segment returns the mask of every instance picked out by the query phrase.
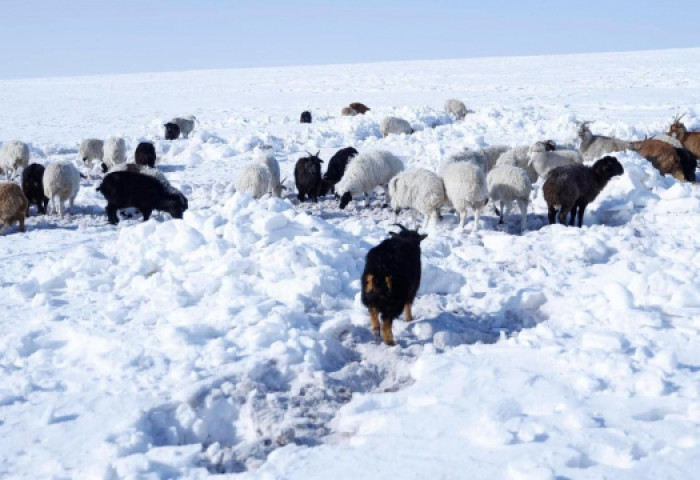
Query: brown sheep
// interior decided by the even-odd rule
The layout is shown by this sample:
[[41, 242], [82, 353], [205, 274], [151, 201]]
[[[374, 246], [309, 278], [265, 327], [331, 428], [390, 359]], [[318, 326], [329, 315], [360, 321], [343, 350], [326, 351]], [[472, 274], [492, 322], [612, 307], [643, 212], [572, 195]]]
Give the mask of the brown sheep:
[[663, 175], [669, 174], [680, 181], [694, 181], [694, 165], [692, 179], [688, 172], [684, 172], [689, 168], [684, 169], [684, 160], [679, 153], [677, 148], [670, 144], [663, 141], [651, 139], [647, 139], [640, 141], [636, 141], [630, 142], [630, 148], [649, 161]]
[[9, 226], [13, 224], [17, 220], [19, 223], [19, 232], [25, 232], [24, 222], [28, 207], [28, 201], [20, 186], [11, 182], [4, 182], [0, 184], [0, 221], [4, 224], [0, 232], [1, 233]]
[[363, 104], [358, 102], [354, 102], [349, 105], [350, 108], [359, 114], [364, 114], [368, 111], [370, 111], [370, 108]]
[[700, 157], [700, 132], [688, 132], [684, 124], [680, 122], [682, 115], [674, 118], [673, 122], [670, 126], [667, 134], [679, 140], [684, 147], [697, 157]]
[[354, 116], [358, 114], [355, 110], [349, 107], [344, 107], [341, 111], [341, 115], [344, 116]]

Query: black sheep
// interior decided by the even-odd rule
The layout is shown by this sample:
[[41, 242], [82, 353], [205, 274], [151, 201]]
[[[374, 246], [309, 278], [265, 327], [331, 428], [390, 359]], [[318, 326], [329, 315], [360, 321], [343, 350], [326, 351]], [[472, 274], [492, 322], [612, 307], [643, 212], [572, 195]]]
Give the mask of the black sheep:
[[596, 161], [591, 167], [579, 164], [574, 164], [558, 167], [550, 171], [542, 187], [545, 200], [548, 206], [548, 219], [550, 224], [555, 223], [557, 210], [559, 210], [558, 218], [561, 224], [566, 224], [566, 215], [571, 212], [569, 225], [573, 226], [576, 214], [578, 218], [578, 227], [582, 226], [583, 215], [588, 204], [594, 200], [610, 179], [624, 173], [623, 167], [614, 156], [606, 156]]
[[135, 151], [135, 163], [141, 165], [145, 165], [154, 169], [156, 160], [156, 152], [155, 148], [153, 144], [149, 142], [140, 142]]
[[298, 192], [298, 198], [300, 202], [304, 202], [306, 195], [315, 202], [318, 202], [318, 198], [321, 187], [321, 164], [323, 161], [318, 157], [319, 151], [315, 155], [309, 154], [309, 156], [300, 158], [296, 163], [294, 172], [296, 185]]
[[312, 117], [310, 112], [309, 111], [305, 111], [301, 113], [300, 119], [300, 123], [305, 123], [309, 124], [312, 123]]
[[358, 154], [358, 151], [352, 147], [347, 147], [337, 151], [329, 161], [327, 170], [322, 179], [322, 183], [320, 193], [321, 197], [327, 195], [329, 191], [334, 194], [335, 192], [335, 186], [341, 179], [344, 174], [347, 165], [351, 158]]
[[168, 212], [173, 218], [182, 218], [184, 212], [188, 207], [187, 199], [181, 192], [149, 175], [125, 171], [116, 171], [106, 175], [97, 190], [101, 192], [107, 201], [106, 212], [109, 223], [118, 224], [117, 210], [132, 207], [137, 208], [142, 214], [145, 222], [149, 218], [153, 210]]
[[427, 236], [399, 225], [401, 231], [398, 233], [390, 232], [391, 238], [385, 240], [368, 252], [361, 282], [362, 289], [361, 296], [362, 303], [369, 309], [372, 331], [378, 335], [380, 331], [379, 315], [381, 315], [381, 334], [385, 344], [394, 346], [392, 323], [403, 311], [407, 322], [413, 320], [411, 308], [420, 284], [421, 274], [420, 244]]
[[49, 200], [44, 194], [43, 181], [43, 177], [45, 169], [43, 165], [35, 163], [28, 165], [23, 171], [21, 180], [22, 184], [22, 190], [28, 200], [27, 213], [28, 217], [29, 206], [33, 204], [36, 205], [38, 213], [46, 214], [46, 210]]
[[180, 127], [174, 123], [171, 122], [164, 124], [165, 130], [165, 140], [173, 140], [177, 139], [180, 135]]

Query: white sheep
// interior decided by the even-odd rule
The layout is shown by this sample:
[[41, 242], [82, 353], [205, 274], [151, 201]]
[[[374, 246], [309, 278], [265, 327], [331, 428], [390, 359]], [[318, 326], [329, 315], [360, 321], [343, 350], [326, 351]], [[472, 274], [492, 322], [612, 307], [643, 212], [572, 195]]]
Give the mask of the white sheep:
[[524, 231], [527, 227], [527, 209], [532, 188], [532, 184], [526, 171], [521, 168], [509, 165], [498, 165], [487, 174], [487, 185], [489, 198], [495, 203], [500, 203], [500, 211], [499, 224], [503, 224], [503, 218], [508, 215], [514, 201], [517, 202], [522, 217], [521, 228]]
[[358, 155], [349, 163], [343, 176], [336, 186], [336, 193], [341, 196], [339, 208], [344, 209], [351, 200], [353, 195], [364, 193], [366, 207], [370, 202], [369, 194], [377, 187], [381, 185], [384, 189], [388, 204], [390, 197], [388, 187], [389, 181], [400, 172], [404, 170], [403, 162], [390, 152], [378, 150], [377, 151], [365, 152]]
[[270, 189], [273, 196], [277, 197], [281, 196], [282, 187], [280, 181], [280, 167], [271, 146], [265, 145], [255, 151], [255, 163], [266, 166], [269, 170], [270, 174]]
[[482, 149], [474, 149], [466, 147], [461, 150], [453, 153], [444, 158], [443, 159], [438, 170], [440, 174], [444, 177], [444, 171], [447, 166], [456, 163], [471, 163], [481, 168], [485, 175], [489, 169], [489, 160]]
[[466, 116], [468, 112], [466, 106], [462, 101], [452, 98], [445, 101], [444, 108], [445, 112], [449, 114], [454, 116], [458, 120], [462, 120]]
[[380, 124], [380, 131], [383, 137], [386, 137], [390, 134], [404, 134], [411, 135], [414, 131], [409, 122], [403, 119], [396, 117], [390, 117], [392, 116], [383, 118]]
[[[64, 211], [64, 201], [69, 200], [69, 208], [72, 212], [74, 201], [80, 187], [80, 174], [77, 168], [71, 163], [67, 161], [60, 161], [49, 164], [44, 171], [43, 180], [44, 194], [51, 200], [51, 210], [58, 213], [62, 218]], [[56, 207], [56, 197], [58, 197], [58, 210]]]
[[529, 154], [530, 158], [528, 165], [536, 172], [539, 177], [545, 179], [551, 170], [560, 166], [572, 164], [583, 164], [583, 159], [582, 154], [575, 150], [561, 150], [551, 151], [548, 149], [547, 142], [537, 142], [530, 147]]
[[459, 219], [459, 226], [463, 229], [469, 208], [474, 211], [474, 219], [473, 232], [477, 232], [480, 214], [488, 199], [488, 192], [487, 188], [486, 175], [482, 168], [475, 164], [470, 162], [460, 162], [451, 164], [446, 166], [443, 173], [444, 184], [447, 197], [458, 213]]
[[498, 159], [502, 154], [510, 149], [510, 147], [506, 145], [495, 145], [491, 146], [485, 147], [482, 150], [483, 154], [486, 156], [488, 165], [486, 172], [487, 174], [496, 164]]
[[4, 172], [8, 180], [14, 177], [18, 169], [26, 167], [28, 165], [30, 156], [28, 145], [21, 141], [16, 140], [4, 142], [0, 150], [0, 172]]
[[442, 178], [427, 169], [415, 169], [400, 173], [392, 178], [389, 182], [389, 192], [391, 208], [395, 210], [397, 216], [401, 208], [411, 208], [414, 226], [416, 222], [416, 211], [424, 215], [423, 228], [427, 228], [432, 218], [437, 223], [439, 215], [439, 209], [445, 201], [445, 188]]
[[593, 161], [598, 159], [609, 153], [614, 152], [629, 150], [629, 142], [612, 137], [598, 135], [594, 135], [590, 130], [588, 126], [591, 122], [581, 122], [577, 135], [578, 145], [580, 151], [586, 161]]
[[102, 162], [104, 154], [104, 141], [99, 139], [90, 138], [82, 140], [79, 149], [79, 155], [81, 160], [90, 168], [91, 168], [95, 160]]
[[240, 173], [237, 183], [237, 190], [241, 192], [246, 192], [252, 195], [255, 199], [259, 199], [264, 195], [269, 193], [271, 189], [272, 175], [269, 168], [265, 165], [256, 163], [247, 165]]
[[188, 135], [194, 130], [196, 118], [195, 116], [188, 116], [186, 117], [177, 117], [173, 118], [170, 122], [176, 124], [180, 129], [181, 134], [184, 138], [188, 138]]
[[103, 170], [106, 171], [118, 164], [126, 163], [126, 156], [127, 154], [126, 143], [124, 139], [119, 137], [109, 137], [104, 143], [103, 152], [104, 150], [103, 161]]
[[496, 160], [496, 165], [508, 165], [520, 167], [526, 170], [532, 183], [537, 182], [538, 174], [530, 164], [530, 146], [517, 146], [506, 151]]

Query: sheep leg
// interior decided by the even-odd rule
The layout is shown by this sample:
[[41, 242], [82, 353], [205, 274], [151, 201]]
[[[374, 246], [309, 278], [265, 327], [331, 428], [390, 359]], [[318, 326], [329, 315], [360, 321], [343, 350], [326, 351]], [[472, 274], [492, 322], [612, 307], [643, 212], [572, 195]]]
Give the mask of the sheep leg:
[[578, 227], [581, 228], [582, 226], [582, 221], [587, 204], [579, 204], [578, 211]]
[[505, 209], [504, 206], [505, 202], [504, 201], [500, 201], [499, 223], [499, 224], [503, 224], [505, 222], [503, 221]]
[[384, 199], [385, 203], [384, 203], [383, 207], [388, 207], [390, 203], [390, 199], [389, 188], [388, 184], [382, 186], [384, 191]]
[[19, 224], [19, 231], [21, 232], [25, 232], [25, 218], [24, 216], [20, 216], [18, 220]]
[[72, 216], [74, 209], [74, 203], [75, 197], [71, 197], [69, 200], [69, 214], [71, 214]]
[[566, 219], [567, 215], [571, 209], [566, 207], [562, 205], [558, 215], [559, 223], [563, 225], [567, 225], [567, 223]]
[[152, 209], [139, 209], [143, 216], [143, 220], [144, 222], [148, 220], [150, 217], [152, 213]]
[[370, 195], [368, 192], [364, 192], [365, 200], [365, 207], [368, 208], [370, 207]]
[[481, 208], [477, 207], [478, 208], [474, 208], [474, 223], [472, 232], [475, 233], [478, 231], [480, 214]]
[[59, 198], [58, 207], [58, 212], [60, 217], [63, 218], [64, 216], [64, 200]]
[[371, 308], [369, 309], [371, 325], [371, 329], [374, 334], [378, 336], [380, 332], [380, 325], [378, 317], [378, 312], [376, 308]]
[[459, 227], [462, 228], [464, 227], [466, 220], [467, 213], [466, 210], [457, 210], [457, 214], [459, 219]]
[[412, 310], [412, 304], [410, 303], [406, 303], [404, 307], [404, 313], [405, 321], [410, 323], [413, 319]]
[[299, 192], [297, 196], [297, 197], [300, 202], [304, 202], [305, 196], [305, 194], [301, 192]]
[[521, 213], [521, 230], [524, 231], [527, 229], [527, 202], [526, 202], [522, 200], [517, 201], [519, 209]]
[[108, 220], [109, 223], [114, 225], [118, 224], [119, 221], [117, 215], [117, 209], [115, 206], [108, 204], [106, 207], [106, 212]]
[[411, 215], [411, 217], [414, 228], [417, 228], [418, 215], [416, 210], [412, 208], [410, 209]]
[[[502, 206], [504, 210], [502, 212], [502, 218], [507, 218], [510, 214], [512, 207], [512, 202], [510, 202], [510, 201], [505, 203], [505, 205], [504, 207], [502, 203]], [[500, 223], [504, 223], [502, 220]]]
[[381, 332], [383, 340], [386, 345], [391, 346], [395, 345], [395, 342], [393, 338], [392, 325], [393, 319], [387, 319], [382, 316], [381, 328]]
[[2, 234], [10, 224], [8, 223], [4, 223], [2, 227], [1, 229], [0, 227], [0, 234]]

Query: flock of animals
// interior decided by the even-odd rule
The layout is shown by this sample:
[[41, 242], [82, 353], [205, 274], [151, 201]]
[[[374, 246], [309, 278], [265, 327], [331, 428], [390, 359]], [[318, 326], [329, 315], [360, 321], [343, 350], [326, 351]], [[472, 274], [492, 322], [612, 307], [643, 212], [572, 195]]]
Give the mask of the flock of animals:
[[[664, 175], [668, 174], [681, 181], [694, 182], [700, 148], [700, 132], [689, 132], [677, 115], [666, 134], [638, 141], [629, 141], [592, 134], [589, 122], [579, 123], [577, 147], [559, 147], [552, 140], [538, 141], [526, 147], [492, 146], [479, 149], [467, 148], [446, 157], [436, 172], [420, 168], [405, 171], [402, 160], [387, 150], [359, 152], [351, 146], [341, 149], [332, 156], [324, 174], [318, 152], [298, 159], [293, 169], [298, 201], [318, 199], [332, 193], [343, 210], [356, 196], [363, 194], [368, 207], [371, 191], [383, 186], [386, 201], [397, 214], [404, 208], [412, 210], [415, 224], [416, 212], [424, 215], [424, 226], [440, 220], [442, 207], [453, 207], [459, 218], [459, 226], [463, 227], [470, 210], [474, 212], [473, 231], [477, 231], [482, 210], [491, 200], [502, 224], [514, 204], [519, 206], [522, 231], [526, 228], [527, 210], [533, 185], [540, 177], [544, 181], [542, 189], [548, 208], [548, 222], [581, 226], [585, 210], [610, 180], [624, 171], [618, 160], [608, 154], [629, 149], [639, 153]], [[106, 213], [109, 223], [118, 224], [118, 210], [131, 207], [138, 209], [146, 221], [154, 210], [168, 212], [173, 218], [181, 218], [188, 207], [187, 198], [169, 183], [163, 174], [155, 168], [156, 152], [153, 143], [141, 142], [134, 152], [134, 163], [126, 163], [126, 144], [123, 138], [111, 137], [106, 140], [86, 139], [80, 145], [79, 156], [88, 167], [98, 160], [105, 175], [97, 189], [107, 200]], [[369, 251], [362, 279], [362, 301], [369, 310], [372, 328], [389, 345], [394, 344], [391, 324], [403, 311], [408, 322], [412, 319], [411, 307], [420, 283], [420, 242], [427, 236], [399, 225], [400, 231]], [[35, 205], [39, 213], [45, 214], [50, 200], [53, 210], [63, 217], [64, 202], [68, 201], [71, 209], [80, 186], [81, 172], [69, 161], [58, 161], [45, 166], [29, 163], [29, 147], [21, 141], [6, 141], [0, 149], [0, 170], [11, 180], [21, 168], [21, 187], [12, 181], [0, 183], [0, 218], [5, 228], [17, 221], [21, 232], [30, 205]], [[259, 198], [265, 195], [280, 197], [285, 187], [280, 179], [280, 166], [271, 147], [265, 146], [257, 150], [254, 162], [244, 167], [237, 181], [237, 190]], [[166, 141], [188, 136], [195, 129], [196, 117], [176, 117], [164, 125]], [[412, 134], [414, 130], [408, 121], [396, 117], [385, 117], [380, 124], [381, 135]], [[464, 102], [449, 98], [444, 110], [459, 121], [469, 113]], [[362, 115], [371, 109], [361, 103], [352, 103], [340, 111], [343, 116]], [[300, 123], [312, 123], [312, 112], [303, 111]]]

